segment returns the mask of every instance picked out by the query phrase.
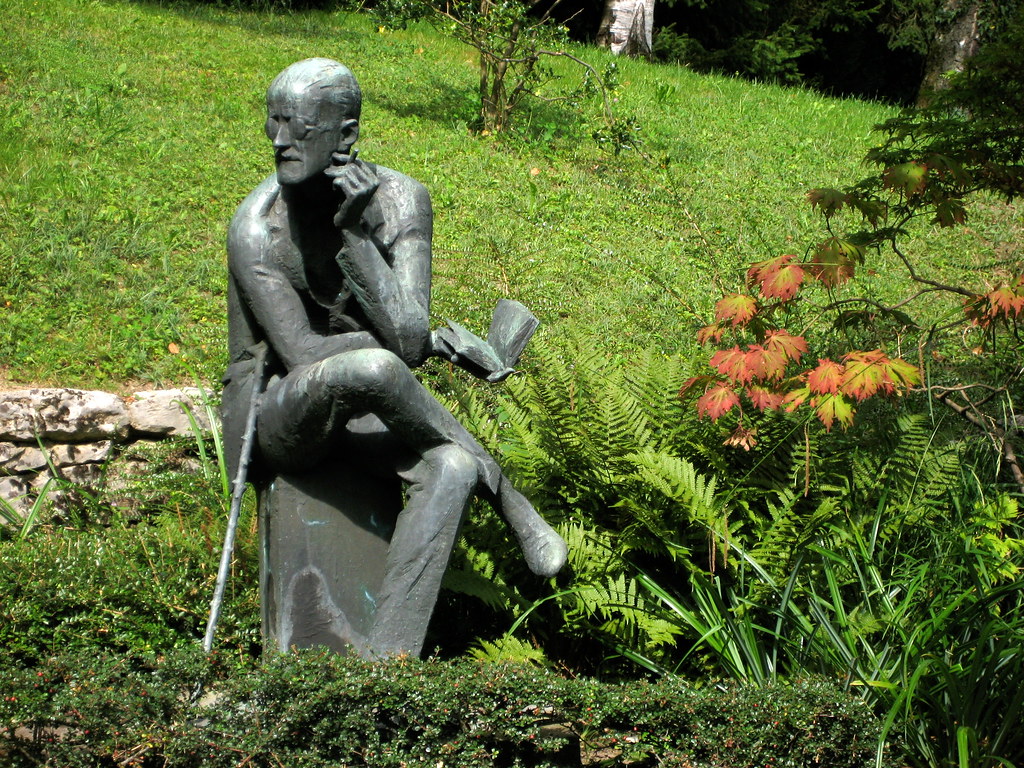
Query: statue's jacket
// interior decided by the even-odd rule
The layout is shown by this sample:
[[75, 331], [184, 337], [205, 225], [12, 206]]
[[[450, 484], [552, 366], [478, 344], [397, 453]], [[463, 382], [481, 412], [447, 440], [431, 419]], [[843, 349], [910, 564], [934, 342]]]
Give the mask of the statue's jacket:
[[[274, 174], [266, 179], [239, 205], [228, 232], [229, 277], [228, 286], [229, 364], [223, 377], [222, 412], [223, 447], [230, 478], [235, 478], [254, 385], [262, 389], [294, 367], [295, 348], [275, 348], [270, 338], [277, 337], [279, 345], [301, 347], [304, 334], [313, 339], [353, 332], [368, 332], [380, 338], [344, 277], [337, 292], [324, 293], [309, 285], [304, 270], [281, 255], [290, 251], [294, 263], [297, 249], [273, 247], [278, 228], [272, 222], [282, 215], [281, 189]], [[376, 165], [379, 185], [362, 216], [362, 227], [389, 265], [405, 279], [415, 311], [411, 313], [422, 327], [422, 350], [402, 357], [412, 364], [422, 363], [429, 347], [430, 248], [432, 213], [428, 193], [422, 184], [401, 173]], [[247, 480], [258, 484], [269, 474], [254, 449]], [[249, 270], [249, 284], [255, 272], [266, 276], [255, 290], [244, 291], [239, 278], [240, 270]], [[282, 316], [282, 307], [295, 306], [294, 295], [301, 299], [302, 317]], [[277, 329], [263, 327], [257, 316], [270, 319]], [[298, 329], [298, 334], [273, 333], [281, 328]], [[253, 381], [259, 366], [261, 381]]]

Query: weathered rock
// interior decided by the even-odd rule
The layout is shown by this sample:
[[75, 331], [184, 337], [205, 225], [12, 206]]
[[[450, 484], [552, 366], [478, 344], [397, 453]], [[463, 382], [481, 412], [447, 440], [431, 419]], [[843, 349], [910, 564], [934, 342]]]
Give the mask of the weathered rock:
[[171, 436], [192, 434], [192, 427], [186, 411], [186, 407], [195, 419], [201, 431], [206, 432], [210, 430], [210, 424], [203, 403], [201, 390], [195, 388], [178, 389], [136, 392], [128, 405], [129, 422], [132, 430], [145, 435]]
[[106, 488], [110, 491], [121, 491], [130, 487], [149, 472], [151, 465], [149, 461], [135, 457], [129, 457], [121, 456], [117, 461], [113, 462], [109, 468], [106, 478]]
[[[56, 481], [51, 473], [46, 470], [28, 477], [28, 484], [33, 493], [37, 494], [41, 492], [45, 489], [51, 491], [56, 489]], [[49, 483], [49, 488], [46, 487]]]
[[46, 456], [37, 446], [5, 442], [0, 444], [0, 475], [7, 475], [24, 474], [38, 471], [46, 466]]
[[27, 478], [17, 476], [0, 477], [0, 497], [19, 514], [23, 516], [29, 511], [33, 500], [26, 495], [31, 491]]
[[89, 464], [76, 464], [60, 468], [59, 471], [63, 480], [82, 486], [93, 487], [97, 486], [102, 479], [103, 475], [102, 465], [91, 463]]
[[58, 444], [53, 446], [50, 450], [51, 459], [56, 466], [65, 467], [73, 465], [102, 463], [109, 458], [113, 450], [113, 442], [109, 440], [91, 443]]
[[77, 442], [104, 439], [120, 439], [126, 434], [128, 423], [127, 409], [121, 399], [112, 393], [59, 388], [8, 391], [0, 396], [0, 440], [30, 442], [38, 439]]
[[[138, 393], [127, 403], [116, 395], [103, 392], [42, 388], [0, 392], [0, 496], [18, 515], [25, 516], [45, 490], [44, 513], [59, 520], [64, 513], [102, 514], [101, 509], [118, 508], [123, 514], [138, 516], [160, 501], [152, 492], [140, 492], [142, 478], [151, 473], [153, 464], [146, 457], [151, 449], [161, 458], [161, 467], [167, 465], [167, 449], [155, 448], [164, 437], [191, 434], [191, 424], [180, 402], [187, 402], [202, 430], [210, 429], [202, 391], [195, 388]], [[178, 461], [169, 465], [172, 471], [193, 474], [203, 471], [198, 461], [185, 451], [173, 451]], [[93, 497], [102, 489], [102, 505], [97, 505]], [[48, 463], [53, 465], [59, 478], [54, 478]]]

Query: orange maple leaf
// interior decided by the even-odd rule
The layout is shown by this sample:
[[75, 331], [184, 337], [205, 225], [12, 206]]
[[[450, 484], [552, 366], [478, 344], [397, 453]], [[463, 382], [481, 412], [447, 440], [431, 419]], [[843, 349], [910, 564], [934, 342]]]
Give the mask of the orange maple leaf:
[[709, 342], [713, 342], [717, 344], [720, 341], [725, 330], [725, 327], [719, 323], [713, 323], [700, 329], [697, 334], [697, 340], [699, 344], [703, 345]]
[[697, 401], [697, 410], [700, 417], [709, 416], [714, 422], [734, 407], [739, 405], [739, 398], [735, 391], [726, 383], [719, 382], [707, 390]]
[[715, 319], [720, 322], [729, 322], [734, 326], [742, 326], [749, 322], [757, 313], [757, 303], [754, 297], [744, 294], [730, 294], [717, 301], [715, 308]]
[[792, 263], [797, 257], [793, 254], [787, 254], [772, 259], [754, 264], [748, 271], [748, 281], [752, 284], [759, 284], [762, 295], [766, 298], [787, 301], [793, 298], [799, 289], [806, 275], [805, 271], [801, 265]]
[[721, 374], [733, 381], [739, 381], [742, 374], [742, 369], [745, 364], [745, 352], [740, 349], [739, 346], [733, 346], [732, 348], [715, 352], [710, 359], [709, 364]]
[[857, 400], [863, 400], [878, 393], [887, 394], [900, 394], [902, 390], [919, 383], [921, 378], [919, 369], [914, 365], [900, 358], [892, 359], [879, 349], [868, 351], [854, 351], [844, 356], [844, 372], [840, 392]]
[[829, 359], [819, 359], [817, 367], [809, 372], [807, 381], [809, 390], [818, 395], [838, 393], [843, 381], [843, 377], [845, 370], [844, 366]]
[[767, 331], [764, 345], [767, 350], [783, 354], [789, 360], [798, 362], [807, 349], [807, 343], [803, 336], [796, 336], [783, 329]]
[[845, 367], [841, 392], [859, 401], [872, 396], [880, 390], [890, 394], [894, 389], [892, 382], [888, 379], [881, 364], [883, 360], [887, 359], [881, 350], [873, 350], [868, 352], [858, 351], [851, 352], [844, 356]]
[[784, 396], [782, 392], [759, 385], [750, 385], [746, 390], [747, 395], [754, 407], [761, 411], [778, 409], [782, 405]]

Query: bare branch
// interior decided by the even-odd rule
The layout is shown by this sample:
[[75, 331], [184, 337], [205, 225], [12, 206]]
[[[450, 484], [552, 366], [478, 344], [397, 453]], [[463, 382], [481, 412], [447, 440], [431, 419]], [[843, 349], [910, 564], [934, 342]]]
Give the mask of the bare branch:
[[894, 239], [890, 239], [890, 245], [905, 266], [912, 280], [919, 283], [931, 286], [937, 290], [961, 295], [972, 299], [976, 294], [961, 287], [944, 284], [918, 275], [909, 259], [905, 255], [896, 244]]
[[1024, 474], [1009, 437], [1013, 430], [1009, 433], [1004, 429], [991, 417], [978, 410], [975, 404], [962, 395], [969, 405], [961, 405], [950, 398], [950, 392], [939, 392], [934, 395], [937, 400], [945, 405], [987, 434], [1000, 452], [1021, 492], [1024, 493]]

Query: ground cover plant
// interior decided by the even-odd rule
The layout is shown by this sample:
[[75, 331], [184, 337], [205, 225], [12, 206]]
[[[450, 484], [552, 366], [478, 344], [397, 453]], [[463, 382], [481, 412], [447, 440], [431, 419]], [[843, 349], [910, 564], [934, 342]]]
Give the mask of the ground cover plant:
[[[499, 523], [483, 508], [472, 513], [429, 641], [440, 655], [522, 660], [577, 675], [619, 679], [655, 674], [776, 686], [822, 672], [870, 702], [903, 763], [928, 766], [1020, 763], [1022, 747], [1011, 724], [1022, 706], [1018, 496], [990, 442], [916, 392], [895, 401], [866, 401], [853, 431], [828, 431], [807, 414], [748, 414], [753, 440], [732, 440], [736, 423], [703, 421], [675, 393], [709, 358], [696, 339], [721, 296], [744, 282], [749, 267], [820, 237], [820, 218], [803, 199], [809, 187], [842, 187], [865, 173], [859, 162], [874, 141], [871, 126], [895, 114], [887, 107], [631, 61], [618, 61], [616, 109], [636, 117], [642, 151], [609, 152], [594, 140], [593, 108], [525, 103], [503, 137], [475, 133], [476, 54], [424, 27], [388, 32], [360, 14], [235, 12], [216, 7], [105, 2], [9, 0], [8, 44], [0, 53], [0, 174], [0, 379], [5, 386], [40, 383], [111, 387], [217, 380], [225, 362], [223, 233], [237, 200], [271, 169], [262, 129], [262, 90], [281, 67], [304, 56], [327, 55], [349, 62], [366, 87], [363, 153], [426, 182], [436, 206], [435, 315], [481, 329], [497, 297], [523, 299], [545, 323], [517, 378], [499, 393], [431, 368], [426, 377], [502, 460], [572, 544], [572, 572], [550, 582], [529, 578]], [[56, 526], [39, 517], [31, 531], [5, 531], [0, 542], [4, 659], [11, 674], [27, 674], [63, 648], [81, 658], [109, 653], [167, 655], [198, 642], [211, 591], [224, 509], [221, 485], [162, 471], [156, 456], [145, 515], [119, 513], [101, 493]], [[912, 221], [901, 240], [947, 281], [971, 277], [1019, 257], [1020, 209], [984, 197], [969, 218], [943, 230]], [[246, 660], [257, 650], [253, 520], [249, 509], [220, 643], [229, 657]], [[890, 305], [901, 297], [891, 252], [855, 276], [855, 289]], [[923, 309], [922, 322], [943, 323], [938, 304]], [[573, 48], [603, 71], [603, 54]]]

